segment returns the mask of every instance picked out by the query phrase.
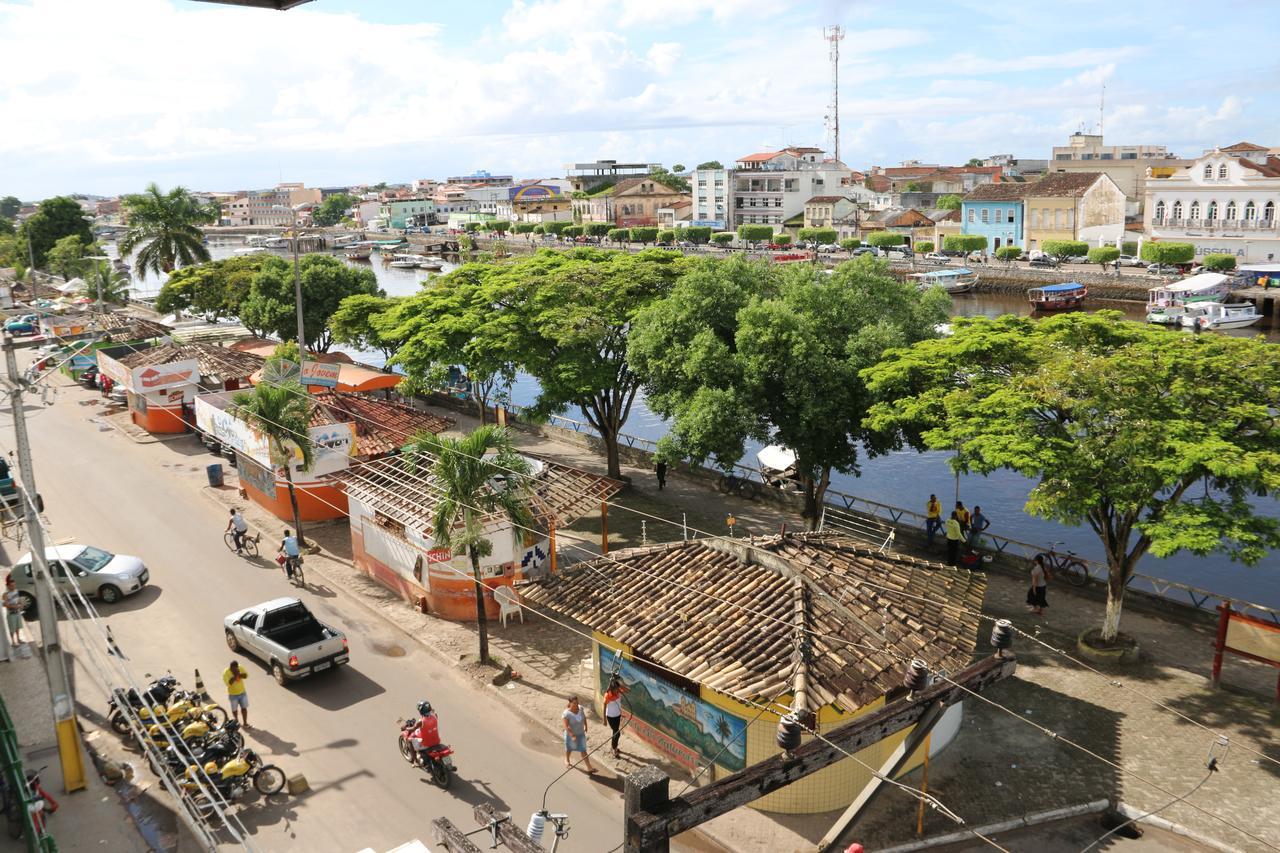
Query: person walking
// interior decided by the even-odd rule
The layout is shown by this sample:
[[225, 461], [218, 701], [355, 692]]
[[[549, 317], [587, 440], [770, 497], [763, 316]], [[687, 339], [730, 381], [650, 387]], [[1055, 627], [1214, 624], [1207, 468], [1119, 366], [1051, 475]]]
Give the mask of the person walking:
[[622, 696], [630, 690], [621, 681], [616, 674], [611, 677], [607, 690], [604, 695], [604, 707], [606, 720], [611, 730], [611, 746], [614, 757], [619, 759], [620, 755], [619, 745], [621, 725], [622, 705]]
[[21, 632], [23, 609], [22, 599], [16, 588], [16, 582], [10, 574], [6, 579], [3, 603], [5, 613], [7, 630], [11, 645], [15, 648], [22, 645]]
[[941, 531], [944, 525], [941, 519], [941, 507], [936, 494], [930, 494], [926, 507], [926, 526], [927, 546], [932, 548], [935, 533]]
[[1043, 554], [1036, 554], [1032, 560], [1030, 570], [1030, 583], [1027, 598], [1027, 610], [1037, 615], [1043, 615], [1044, 609], [1048, 607], [1046, 595], [1048, 581], [1050, 577], [1045, 563]]
[[964, 537], [957, 511], [953, 511], [945, 525], [948, 564], [952, 566], [959, 566], [960, 545]]
[[590, 757], [587, 750], [587, 723], [585, 711], [580, 705], [577, 696], [571, 696], [568, 700], [567, 706], [562, 715], [564, 730], [565, 756], [565, 768], [572, 768], [571, 755], [574, 751], [582, 753], [584, 765], [588, 773], [594, 773], [595, 770], [590, 761]]
[[248, 703], [244, 681], [248, 675], [236, 660], [232, 660], [222, 676], [228, 692], [231, 719], [235, 719], [238, 708], [243, 728], [247, 730], [251, 728], [247, 721]]
[[659, 490], [663, 490], [665, 487], [667, 471], [667, 463], [663, 460], [658, 460], [655, 465], [655, 473]]
[[990, 522], [983, 513], [980, 506], [975, 505], [969, 521], [968, 534], [968, 543], [971, 548], [976, 548], [982, 533], [990, 526]]
[[955, 516], [960, 523], [962, 532], [966, 537], [968, 534], [971, 517], [969, 510], [966, 509], [962, 501], [957, 500], [955, 506]]

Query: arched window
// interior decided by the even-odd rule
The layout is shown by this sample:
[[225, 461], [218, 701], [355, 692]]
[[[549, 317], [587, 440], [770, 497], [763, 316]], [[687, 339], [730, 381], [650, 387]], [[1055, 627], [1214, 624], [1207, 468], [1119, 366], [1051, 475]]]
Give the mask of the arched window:
[[1235, 201], [1232, 200], [1227, 203], [1224, 218], [1229, 221], [1234, 221], [1237, 217], [1237, 207]]
[[1213, 175], [1213, 168], [1211, 164], [1206, 164], [1204, 167], [1204, 179], [1212, 179]]
[[1264, 208], [1264, 212], [1263, 219], [1269, 222], [1274, 221], [1275, 205], [1273, 201], [1268, 201]]
[[1214, 221], [1218, 219], [1218, 204], [1216, 200], [1208, 202], [1207, 211], [1207, 219], [1210, 221]]
[[1201, 210], [1199, 201], [1194, 201], [1190, 204], [1189, 213], [1189, 218], [1192, 220], [1199, 220]]
[[1244, 218], [1249, 221], [1252, 221], [1256, 219], [1256, 204], [1251, 200], [1246, 203], [1244, 210]]
[[1182, 218], [1183, 210], [1182, 202], [1179, 200], [1174, 202], [1172, 209], [1172, 219], [1179, 222]]
[[1218, 174], [1218, 178], [1223, 180], [1227, 179], [1228, 175], [1228, 168], [1226, 164], [1219, 165]]
[[1166, 209], [1164, 201], [1160, 201], [1156, 203], [1155, 211], [1155, 215], [1154, 217], [1156, 222], [1160, 222], [1164, 221]]

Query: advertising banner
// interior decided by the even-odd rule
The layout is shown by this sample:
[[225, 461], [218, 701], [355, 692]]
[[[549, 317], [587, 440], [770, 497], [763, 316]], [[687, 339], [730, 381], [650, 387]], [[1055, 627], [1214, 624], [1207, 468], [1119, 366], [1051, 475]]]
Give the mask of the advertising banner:
[[313, 447], [313, 465], [309, 471], [303, 471], [300, 467], [301, 460], [295, 455], [294, 463], [296, 471], [301, 475], [317, 477], [343, 470], [349, 467], [350, 458], [356, 451], [355, 430], [351, 424], [329, 424], [310, 428], [310, 436]]
[[253, 431], [245, 423], [209, 401], [205, 396], [195, 398], [195, 410], [197, 427], [203, 432], [214, 437], [226, 447], [230, 447], [255, 460], [262, 465], [270, 467], [270, 460], [266, 439]]
[[96, 355], [99, 372], [117, 384], [131, 391], [131, 371], [111, 357], [100, 351]]
[[237, 469], [240, 482], [254, 486], [257, 490], [271, 497], [275, 497], [275, 479], [274, 472], [241, 453], [237, 452]]
[[327, 363], [315, 361], [308, 361], [303, 363], [302, 372], [302, 384], [309, 386], [320, 386], [330, 388], [337, 387], [340, 371], [340, 365], [336, 363]]
[[151, 392], [186, 384], [199, 384], [199, 367], [196, 359], [188, 359], [161, 365], [134, 368], [131, 373], [129, 389], [138, 393]]

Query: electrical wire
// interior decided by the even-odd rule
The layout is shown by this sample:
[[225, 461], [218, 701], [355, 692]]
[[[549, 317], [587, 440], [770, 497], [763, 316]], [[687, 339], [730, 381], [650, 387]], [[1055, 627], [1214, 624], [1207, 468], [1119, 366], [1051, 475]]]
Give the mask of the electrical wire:
[[1201, 788], [1216, 771], [1216, 763], [1211, 763], [1209, 770], [1203, 778], [1186, 793], [1151, 811], [1128, 820], [1113, 828], [1081, 850], [1080, 853], [1088, 853], [1108, 838], [1123, 828], [1132, 824], [1146, 819], [1188, 798]]

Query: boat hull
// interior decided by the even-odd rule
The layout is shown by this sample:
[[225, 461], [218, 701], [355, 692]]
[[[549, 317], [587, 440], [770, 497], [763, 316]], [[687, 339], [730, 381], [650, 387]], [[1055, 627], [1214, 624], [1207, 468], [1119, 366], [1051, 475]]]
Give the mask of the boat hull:
[[1084, 295], [1074, 297], [1060, 297], [1038, 300], [1031, 300], [1032, 311], [1045, 312], [1071, 310], [1081, 307], [1084, 301]]

